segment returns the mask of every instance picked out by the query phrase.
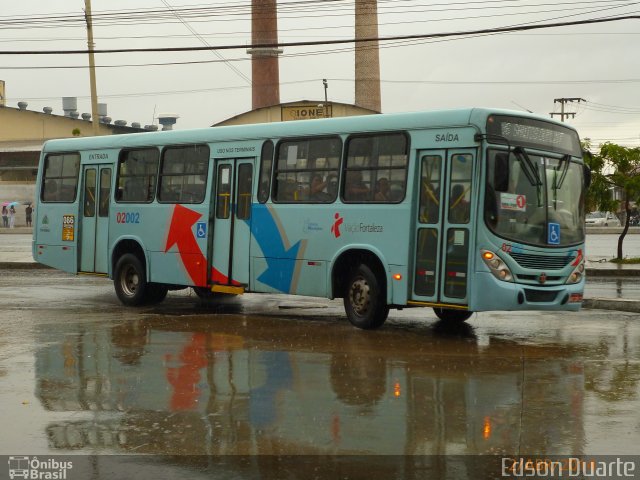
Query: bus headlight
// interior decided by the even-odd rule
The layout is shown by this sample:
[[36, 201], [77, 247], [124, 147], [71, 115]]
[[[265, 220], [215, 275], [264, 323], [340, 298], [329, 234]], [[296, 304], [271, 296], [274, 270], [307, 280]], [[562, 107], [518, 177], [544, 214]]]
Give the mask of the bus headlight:
[[509, 282], [513, 282], [513, 276], [507, 265], [506, 265], [502, 259], [492, 252], [485, 250], [481, 250], [481, 254], [482, 258], [485, 263], [489, 268], [492, 274], [499, 280]]
[[565, 284], [574, 284], [578, 283], [582, 280], [584, 276], [585, 266], [584, 259], [582, 259], [569, 276]]

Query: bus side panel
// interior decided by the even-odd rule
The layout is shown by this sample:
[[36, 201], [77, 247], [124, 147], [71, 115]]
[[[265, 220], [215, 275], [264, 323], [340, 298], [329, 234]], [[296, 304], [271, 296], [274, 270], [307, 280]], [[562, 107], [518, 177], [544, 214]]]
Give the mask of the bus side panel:
[[147, 251], [150, 266], [149, 271], [149, 281], [159, 283], [164, 283], [180, 285], [201, 286], [206, 286], [206, 260], [202, 254], [192, 254], [176, 252], [163, 253], [165, 252]]
[[45, 205], [37, 204], [33, 221], [34, 229], [34, 260], [48, 266], [71, 273], [77, 273], [77, 248], [78, 226], [78, 201], [72, 204], [63, 204], [49, 203]]
[[[146, 254], [148, 278], [153, 282], [181, 285], [206, 285], [206, 238], [206, 224], [203, 219], [206, 218], [206, 208], [201, 205], [161, 204], [156, 203], [146, 204], [135, 204], [117, 203], [113, 206], [112, 223], [110, 227], [111, 245], [115, 246], [120, 238], [135, 236]], [[198, 227], [205, 229], [203, 234], [198, 234]]]
[[252, 264], [253, 272], [263, 272], [254, 279], [253, 291], [276, 293], [285, 293], [321, 297], [327, 297], [327, 262], [321, 261], [255, 257]]
[[[331, 288], [330, 267], [343, 251], [348, 256], [351, 251], [365, 249], [375, 254], [383, 265], [394, 265], [392, 273], [387, 267], [388, 302], [401, 305], [406, 304], [409, 241], [398, 241], [399, 232], [409, 231], [410, 201], [407, 197], [403, 203], [390, 205], [376, 204], [343, 205], [339, 203], [323, 205], [303, 204], [256, 205], [253, 212], [251, 255], [252, 255], [251, 290], [261, 292], [293, 293], [303, 295], [328, 296]], [[402, 274], [402, 281], [395, 281], [391, 286], [390, 273]]]

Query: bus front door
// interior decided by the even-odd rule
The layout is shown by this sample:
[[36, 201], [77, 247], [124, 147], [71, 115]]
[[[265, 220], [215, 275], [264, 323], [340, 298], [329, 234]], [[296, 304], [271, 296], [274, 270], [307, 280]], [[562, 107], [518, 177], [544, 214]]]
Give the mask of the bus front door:
[[469, 259], [469, 249], [471, 238], [471, 205], [475, 151], [470, 149], [420, 151], [418, 157], [420, 168], [420, 196], [419, 200], [413, 295], [414, 300], [436, 306], [465, 308], [468, 299]]
[[214, 290], [225, 291], [224, 288], [216, 288], [215, 286], [230, 287], [230, 292], [234, 289], [249, 286], [249, 258], [253, 172], [254, 159], [220, 159], [216, 160], [215, 189], [213, 197], [213, 234], [210, 238], [209, 250], [211, 281], [214, 285]]
[[79, 271], [108, 274], [108, 244], [109, 212], [111, 188], [112, 169], [110, 165], [86, 165], [83, 169], [83, 190], [81, 218], [79, 233], [80, 237], [80, 259]]

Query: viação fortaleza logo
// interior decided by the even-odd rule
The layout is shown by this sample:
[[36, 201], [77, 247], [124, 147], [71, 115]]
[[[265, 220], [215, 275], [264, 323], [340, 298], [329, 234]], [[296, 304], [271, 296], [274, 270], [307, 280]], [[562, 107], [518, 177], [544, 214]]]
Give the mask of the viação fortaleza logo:
[[371, 223], [359, 222], [345, 223], [343, 216], [336, 212], [334, 216], [334, 222], [331, 228], [331, 232], [335, 238], [339, 238], [344, 231], [351, 234], [360, 233], [380, 233], [384, 232], [384, 226], [379, 224]]
[[20, 478], [38, 480], [65, 480], [69, 478], [68, 473], [73, 467], [73, 462], [69, 461], [62, 461], [51, 458], [46, 458], [34, 456], [9, 456], [8, 461], [8, 470], [10, 479]]

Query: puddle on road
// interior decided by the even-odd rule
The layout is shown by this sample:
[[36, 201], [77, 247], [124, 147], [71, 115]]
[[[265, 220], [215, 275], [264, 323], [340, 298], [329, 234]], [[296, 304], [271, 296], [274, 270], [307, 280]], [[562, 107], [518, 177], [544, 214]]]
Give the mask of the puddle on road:
[[[173, 316], [166, 310], [137, 315], [131, 320], [96, 321], [98, 313], [82, 322], [37, 324], [34, 331], [35, 359], [32, 376], [35, 414], [31, 418], [52, 453], [88, 452], [120, 454], [197, 455], [369, 455], [514, 454], [520, 451], [532, 452], [577, 453], [596, 450], [605, 440], [592, 432], [602, 419], [601, 411], [618, 406], [616, 419], [637, 423], [637, 415], [623, 412], [627, 406], [636, 404], [639, 383], [637, 346], [626, 351], [615, 342], [594, 350], [590, 340], [577, 341], [558, 338], [526, 344], [467, 324], [451, 328], [442, 323], [410, 324], [367, 333], [329, 318], [259, 317], [243, 314]], [[22, 408], [13, 401], [4, 404], [10, 416]], [[621, 440], [622, 451], [634, 444]], [[598, 363], [588, 357], [597, 354]]]

